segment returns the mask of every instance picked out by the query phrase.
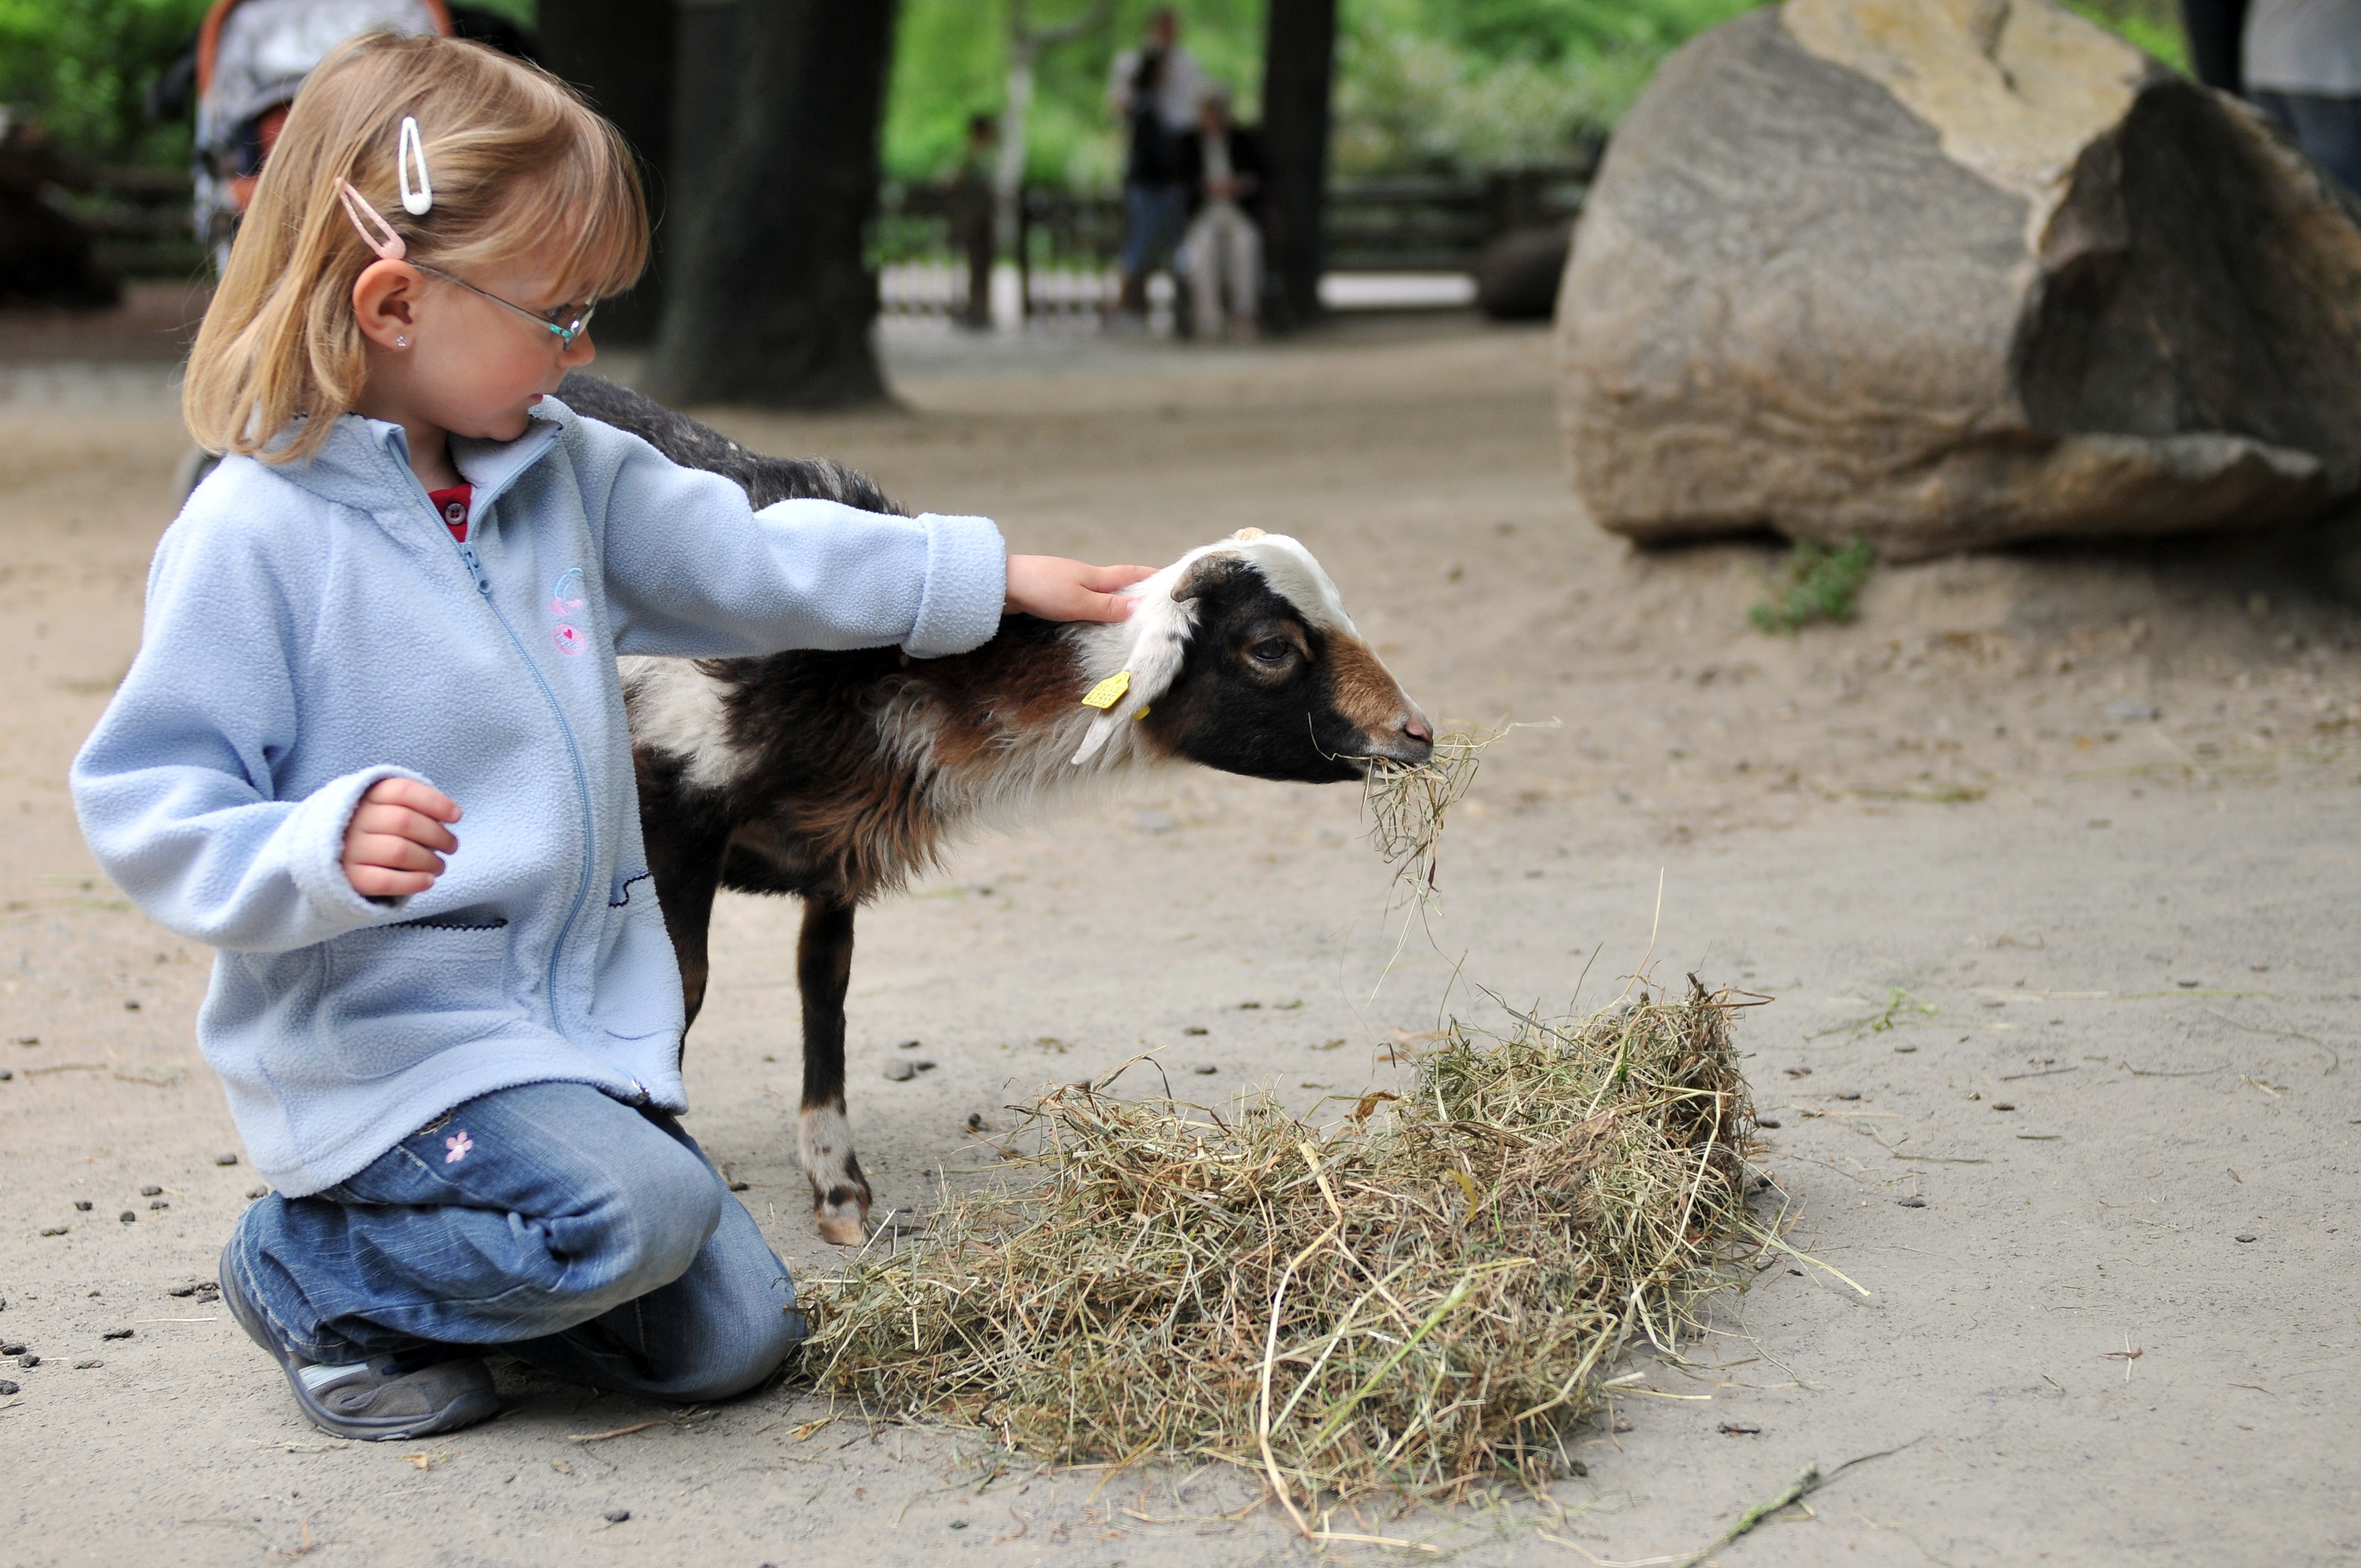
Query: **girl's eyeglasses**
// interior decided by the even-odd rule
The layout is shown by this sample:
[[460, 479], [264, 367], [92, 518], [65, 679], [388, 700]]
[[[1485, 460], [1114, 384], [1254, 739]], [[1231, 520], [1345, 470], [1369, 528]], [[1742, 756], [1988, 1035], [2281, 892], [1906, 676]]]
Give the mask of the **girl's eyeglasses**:
[[[562, 352], [570, 348], [589, 323], [597, 307], [597, 301], [562, 305], [543, 315], [489, 293], [452, 274], [408, 258], [406, 243], [349, 181], [340, 182], [339, 198], [354, 225], [369, 248], [383, 259], [405, 261], [411, 266], [489, 300], [546, 329], [559, 339]], [[411, 192], [406, 164], [403, 172], [404, 207], [414, 214], [425, 213], [431, 205], [431, 192]], [[413, 144], [416, 135], [414, 123], [405, 120], [403, 127], [404, 147]], [[417, 154], [421, 170], [420, 183], [423, 188], [423, 152]], [[563, 324], [551, 317], [565, 317]]]
[[558, 338], [562, 351], [570, 349], [577, 338], [587, 329], [597, 309], [596, 300], [556, 307], [544, 315], [511, 302], [439, 269], [412, 259], [408, 264], [433, 276], [473, 292], [520, 315], [544, 328]]

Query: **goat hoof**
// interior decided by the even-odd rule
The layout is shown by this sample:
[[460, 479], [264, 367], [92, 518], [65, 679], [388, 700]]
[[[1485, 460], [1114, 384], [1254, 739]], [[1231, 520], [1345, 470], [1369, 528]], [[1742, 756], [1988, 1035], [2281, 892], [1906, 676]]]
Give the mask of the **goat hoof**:
[[846, 1205], [834, 1209], [824, 1207], [815, 1212], [816, 1224], [822, 1240], [840, 1246], [860, 1246], [868, 1240], [865, 1217], [856, 1206]]

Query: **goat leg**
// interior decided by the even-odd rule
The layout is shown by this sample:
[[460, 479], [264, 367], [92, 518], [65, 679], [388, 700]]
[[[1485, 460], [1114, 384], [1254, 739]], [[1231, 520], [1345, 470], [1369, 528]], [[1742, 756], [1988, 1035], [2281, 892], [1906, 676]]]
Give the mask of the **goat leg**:
[[635, 754], [643, 840], [655, 893], [673, 945], [683, 984], [685, 1026], [695, 1024], [709, 981], [708, 928], [731, 832], [730, 824], [712, 807], [692, 805], [680, 791], [680, 764], [642, 750]]
[[807, 894], [798, 948], [798, 980], [803, 1013], [804, 1089], [798, 1124], [800, 1164], [813, 1190], [815, 1221], [822, 1237], [834, 1244], [858, 1245], [866, 1240], [866, 1218], [873, 1197], [853, 1149], [845, 1101], [845, 1003], [854, 938], [854, 907], [851, 902], [823, 894]]

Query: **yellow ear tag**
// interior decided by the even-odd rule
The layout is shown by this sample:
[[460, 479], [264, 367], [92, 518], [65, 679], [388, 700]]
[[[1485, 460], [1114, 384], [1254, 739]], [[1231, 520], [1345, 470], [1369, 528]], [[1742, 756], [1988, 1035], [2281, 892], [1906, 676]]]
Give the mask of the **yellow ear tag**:
[[1103, 711], [1112, 708], [1128, 691], [1131, 679], [1128, 670], [1118, 672], [1097, 684], [1082, 700], [1084, 705]]

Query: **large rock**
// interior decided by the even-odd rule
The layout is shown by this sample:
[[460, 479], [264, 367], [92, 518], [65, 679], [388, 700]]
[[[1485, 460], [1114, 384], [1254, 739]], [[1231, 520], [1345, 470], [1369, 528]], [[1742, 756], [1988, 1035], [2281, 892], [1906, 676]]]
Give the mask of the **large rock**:
[[1617, 135], [1587, 206], [1557, 306], [1562, 411], [1579, 496], [1602, 526], [1646, 542], [1761, 527], [1829, 543], [1859, 535], [1896, 559], [2025, 539], [2260, 526], [2314, 512], [2361, 487], [2361, 209], [2249, 108], [2182, 79], [2047, 0], [1787, 0], [1697, 38], [1668, 60]]

